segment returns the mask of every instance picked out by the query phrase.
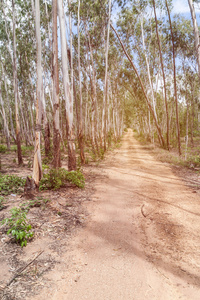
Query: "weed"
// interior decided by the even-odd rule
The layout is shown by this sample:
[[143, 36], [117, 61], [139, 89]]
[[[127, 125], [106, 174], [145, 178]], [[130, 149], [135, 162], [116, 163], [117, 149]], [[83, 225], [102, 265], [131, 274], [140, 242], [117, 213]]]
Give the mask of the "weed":
[[70, 171], [70, 172], [62, 168], [58, 168], [60, 169], [50, 169], [48, 173], [44, 174], [44, 175], [39, 184], [39, 189], [42, 190], [46, 190], [51, 189], [55, 190], [60, 188], [61, 187], [65, 186], [66, 182], [68, 181], [72, 183], [81, 188], [83, 188], [85, 184], [85, 180], [83, 175], [80, 170], [76, 171]]
[[6, 202], [5, 198], [2, 196], [0, 196], [0, 212], [5, 206], [4, 205]]
[[19, 177], [15, 175], [4, 175], [0, 174], [0, 194], [3, 195], [8, 195], [12, 193], [21, 193], [23, 190], [25, 183], [26, 179]]
[[45, 206], [48, 201], [49, 203], [49, 199], [44, 198], [40, 196], [39, 196], [37, 197], [35, 198], [37, 199], [31, 199], [27, 202], [21, 205], [21, 206], [23, 209], [24, 210], [27, 212], [32, 208], [35, 207], [39, 207], [43, 206], [43, 207]]
[[22, 247], [27, 245], [27, 241], [31, 238], [32, 238], [34, 234], [31, 230], [31, 225], [27, 223], [26, 212], [20, 208], [15, 207], [10, 210], [11, 214], [11, 218], [7, 218], [1, 221], [2, 226], [3, 224], [8, 225], [9, 228], [7, 232], [8, 236], [10, 233], [15, 239], [16, 243], [19, 243], [21, 246]]

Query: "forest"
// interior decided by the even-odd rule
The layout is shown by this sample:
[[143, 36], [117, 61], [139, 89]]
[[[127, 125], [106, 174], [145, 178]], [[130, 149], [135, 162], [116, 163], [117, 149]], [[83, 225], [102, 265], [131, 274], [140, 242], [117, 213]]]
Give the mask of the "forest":
[[196, 1], [188, 0], [191, 13], [191, 20], [179, 14], [171, 14], [173, 2], [168, 0], [158, 1], [151, 0], [119, 1], [89, 1], [19, 1], [1, 1], [0, 32], [0, 50], [1, 56], [0, 65], [0, 95], [1, 137], [2, 147], [10, 150], [13, 145], [17, 145], [17, 155], [18, 165], [23, 164], [22, 145], [34, 147], [33, 178], [37, 186], [42, 176], [42, 157], [50, 158], [53, 168], [61, 168], [61, 151], [67, 151], [69, 171], [77, 169], [77, 163], [84, 164], [87, 160], [86, 152], [91, 151], [93, 157], [101, 157], [109, 146], [120, 139], [125, 128], [131, 127], [141, 136], [153, 143], [158, 143], [165, 149], [177, 148], [180, 156], [183, 151], [186, 157], [188, 145], [193, 146], [195, 138], [199, 136], [200, 117], [199, 90], [200, 67], [199, 32], [195, 10]]

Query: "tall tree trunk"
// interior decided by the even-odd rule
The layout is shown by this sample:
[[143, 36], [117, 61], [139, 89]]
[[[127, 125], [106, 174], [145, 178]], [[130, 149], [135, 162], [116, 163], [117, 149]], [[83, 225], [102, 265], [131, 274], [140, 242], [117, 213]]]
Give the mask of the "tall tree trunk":
[[43, 95], [42, 82], [42, 75], [41, 54], [41, 45], [40, 24], [40, 5], [39, 0], [35, 0], [35, 7], [36, 37], [37, 61], [37, 80], [36, 101], [36, 118], [35, 139], [35, 147], [34, 151], [33, 170], [33, 174], [32, 176], [35, 183], [37, 187], [42, 176], [42, 167], [41, 152], [40, 148], [41, 134], [41, 128], [42, 106], [42, 99]]
[[81, 76], [80, 59], [80, 0], [78, 0], [78, 63], [79, 81], [79, 89], [80, 101], [79, 118], [79, 123], [80, 121], [78, 128], [78, 136], [80, 152], [81, 163], [84, 164], [85, 162], [84, 145], [83, 125], [82, 107], [83, 103], [82, 96], [82, 89]]
[[71, 172], [71, 170], [76, 170], [76, 162], [75, 143], [75, 138], [73, 128], [73, 100], [71, 96], [70, 86], [69, 79], [68, 66], [67, 49], [66, 47], [67, 43], [66, 39], [65, 18], [63, 4], [63, 0], [58, 0], [58, 12], [60, 25], [61, 47], [62, 70], [63, 78], [63, 83], [65, 99], [66, 109], [67, 130], [68, 142], [68, 168]]
[[109, 0], [109, 9], [108, 20], [107, 37], [105, 53], [105, 71], [104, 90], [103, 103], [102, 122], [102, 127], [101, 140], [103, 137], [104, 145], [104, 151], [106, 151], [106, 147], [107, 131], [107, 110], [108, 112], [107, 106], [108, 88], [108, 57], [109, 45], [110, 27], [111, 8], [111, 0]]
[[16, 128], [16, 141], [17, 147], [18, 163], [19, 165], [23, 164], [22, 154], [21, 149], [20, 127], [19, 118], [18, 99], [18, 88], [17, 83], [18, 85], [17, 74], [17, 70], [16, 51], [16, 31], [15, 27], [16, 23], [15, 16], [15, 0], [12, 0], [12, 4], [13, 22], [13, 84], [14, 90], [15, 106], [15, 110]]
[[12, 113], [10, 101], [10, 99], [8, 95], [7, 80], [7, 78], [4, 67], [3, 68], [3, 63], [2, 66], [3, 78], [4, 84], [6, 95], [6, 99], [9, 110], [9, 117], [11, 129], [11, 135], [13, 138], [16, 143], [16, 133], [14, 129], [14, 127]]
[[7, 119], [4, 106], [4, 102], [2, 97], [1, 84], [1, 80], [0, 82], [0, 103], [2, 107], [2, 114], [4, 125], [4, 129], [6, 136], [6, 141], [8, 150], [10, 150], [10, 135], [8, 125]]
[[174, 81], [174, 92], [176, 107], [176, 125], [177, 131], [178, 147], [179, 155], [181, 155], [181, 149], [180, 132], [179, 120], [178, 103], [177, 91], [176, 78], [176, 68], [175, 53], [174, 42], [174, 38], [172, 26], [171, 18], [169, 9], [167, 0], [165, 0], [170, 25], [170, 28], [172, 41], [173, 61], [173, 65]]
[[141, 21], [141, 29], [142, 39], [143, 49], [145, 57], [146, 64], [147, 68], [147, 72], [149, 83], [151, 93], [152, 101], [152, 105], [156, 119], [157, 119], [156, 107], [154, 93], [152, 81], [150, 71], [149, 60], [147, 54], [145, 43], [144, 37], [143, 20], [143, 16], [141, 13], [140, 23]]
[[170, 147], [169, 142], [169, 129], [170, 131], [169, 124], [169, 119], [168, 108], [167, 95], [166, 84], [164, 68], [163, 61], [161, 45], [160, 40], [158, 28], [157, 14], [156, 13], [155, 0], [153, 0], [154, 13], [155, 17], [156, 27], [156, 32], [157, 38], [159, 49], [160, 60], [162, 73], [163, 79], [164, 91], [165, 107], [166, 111], [167, 127], [167, 149], [169, 150]]
[[60, 139], [59, 108], [60, 105], [59, 100], [59, 84], [58, 63], [58, 52], [57, 31], [57, 9], [58, 7], [57, 0], [53, 0], [53, 72], [52, 70], [53, 76], [53, 156], [54, 154], [53, 162], [54, 168], [58, 168], [61, 166], [60, 147]]

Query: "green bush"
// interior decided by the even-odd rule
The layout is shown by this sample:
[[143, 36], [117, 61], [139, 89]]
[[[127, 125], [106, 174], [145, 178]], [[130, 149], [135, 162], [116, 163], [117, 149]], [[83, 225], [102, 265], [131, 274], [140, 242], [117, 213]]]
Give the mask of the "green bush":
[[1, 144], [0, 145], [0, 153], [5, 153], [7, 151], [7, 147], [5, 145]]
[[46, 190], [51, 189], [55, 190], [60, 188], [61, 187], [65, 186], [66, 182], [70, 182], [81, 188], [83, 188], [85, 184], [85, 180], [83, 174], [79, 171], [70, 171], [70, 172], [62, 168], [58, 168], [60, 169], [50, 169], [48, 173], [44, 174], [42, 179], [40, 180], [39, 187], [40, 190]]
[[8, 195], [12, 193], [19, 193], [23, 192], [23, 190], [25, 183], [26, 179], [19, 177], [15, 175], [4, 175], [0, 174], [0, 194], [3, 195]]
[[26, 212], [20, 208], [15, 207], [10, 210], [12, 216], [1, 221], [2, 226], [4, 224], [8, 225], [9, 228], [7, 232], [8, 236], [10, 233], [15, 239], [16, 243], [19, 243], [21, 246], [22, 247], [27, 245], [27, 241], [32, 237], [33, 237], [34, 233], [30, 231], [32, 227], [31, 226], [31, 225], [27, 223]]

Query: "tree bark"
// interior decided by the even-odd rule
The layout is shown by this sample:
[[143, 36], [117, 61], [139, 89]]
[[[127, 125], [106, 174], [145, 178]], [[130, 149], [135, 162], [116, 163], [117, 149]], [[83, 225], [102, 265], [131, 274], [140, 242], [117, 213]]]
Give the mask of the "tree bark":
[[57, 0], [53, 0], [53, 71], [52, 69], [53, 77], [53, 156], [54, 156], [53, 160], [53, 164], [54, 168], [58, 168], [61, 167], [60, 146], [60, 139], [59, 108], [60, 105], [59, 100], [59, 84], [58, 63], [58, 51], [57, 30], [57, 9], [58, 9], [57, 5]]
[[12, 0], [12, 4], [13, 22], [13, 84], [14, 90], [15, 106], [15, 110], [16, 128], [16, 141], [17, 147], [18, 163], [19, 165], [23, 164], [22, 154], [21, 149], [20, 127], [19, 118], [18, 99], [18, 88], [17, 83], [18, 85], [17, 75], [17, 71], [16, 52], [16, 31], [15, 27], [16, 23], [15, 16], [15, 0]]
[[181, 155], [181, 149], [180, 132], [179, 120], [178, 103], [177, 91], [176, 78], [176, 68], [175, 53], [174, 42], [174, 38], [172, 26], [171, 18], [169, 9], [167, 0], [165, 0], [170, 25], [170, 28], [172, 41], [173, 61], [173, 65], [174, 81], [174, 92], [176, 107], [176, 125], [177, 131], [178, 147], [179, 155]]
[[68, 65], [67, 50], [66, 46], [67, 44], [66, 39], [65, 18], [63, 5], [63, 1], [62, 0], [58, 0], [58, 12], [60, 24], [61, 46], [61, 55], [62, 65], [63, 83], [65, 99], [66, 111], [67, 130], [68, 142], [68, 167], [69, 171], [74, 170], [76, 170], [76, 162], [75, 143], [75, 139], [73, 129], [73, 100], [71, 96], [70, 85], [69, 80]]
[[83, 125], [82, 107], [83, 103], [82, 96], [82, 89], [81, 76], [80, 59], [80, 0], [78, 0], [78, 63], [79, 81], [79, 89], [80, 101], [79, 118], [78, 133], [79, 146], [80, 150], [80, 155], [81, 163], [84, 164], [85, 162], [84, 145]]
[[35, 147], [34, 152], [33, 169], [33, 173], [32, 177], [37, 187], [38, 185], [39, 187], [39, 182], [42, 176], [42, 167], [41, 152], [40, 148], [41, 136], [41, 128], [42, 106], [42, 98], [43, 94], [42, 83], [42, 75], [41, 54], [41, 45], [40, 24], [40, 5], [39, 0], [35, 0], [35, 11], [36, 33], [36, 38], [37, 60], [37, 79], [36, 100], [36, 118], [35, 139]]
[[107, 111], [108, 111], [107, 107], [108, 89], [108, 57], [109, 45], [110, 27], [111, 6], [111, 0], [109, 0], [109, 9], [108, 20], [107, 37], [105, 53], [105, 70], [104, 89], [103, 103], [102, 122], [102, 126], [101, 141], [103, 138], [104, 151], [106, 151], [107, 145], [106, 147], [107, 133]]
[[7, 119], [4, 106], [4, 102], [2, 97], [1, 84], [1, 80], [0, 83], [0, 103], [2, 107], [2, 114], [4, 125], [4, 129], [6, 136], [7, 149], [10, 150], [10, 135], [8, 125]]
[[156, 32], [157, 38], [159, 49], [160, 60], [162, 73], [163, 79], [164, 91], [165, 107], [166, 111], [167, 127], [167, 149], [169, 150], [170, 147], [169, 142], [169, 129], [170, 131], [169, 124], [169, 119], [168, 108], [167, 95], [166, 84], [164, 68], [163, 61], [161, 46], [159, 34], [158, 27], [157, 15], [156, 13], [155, 0], [153, 0], [154, 13], [156, 25]]

